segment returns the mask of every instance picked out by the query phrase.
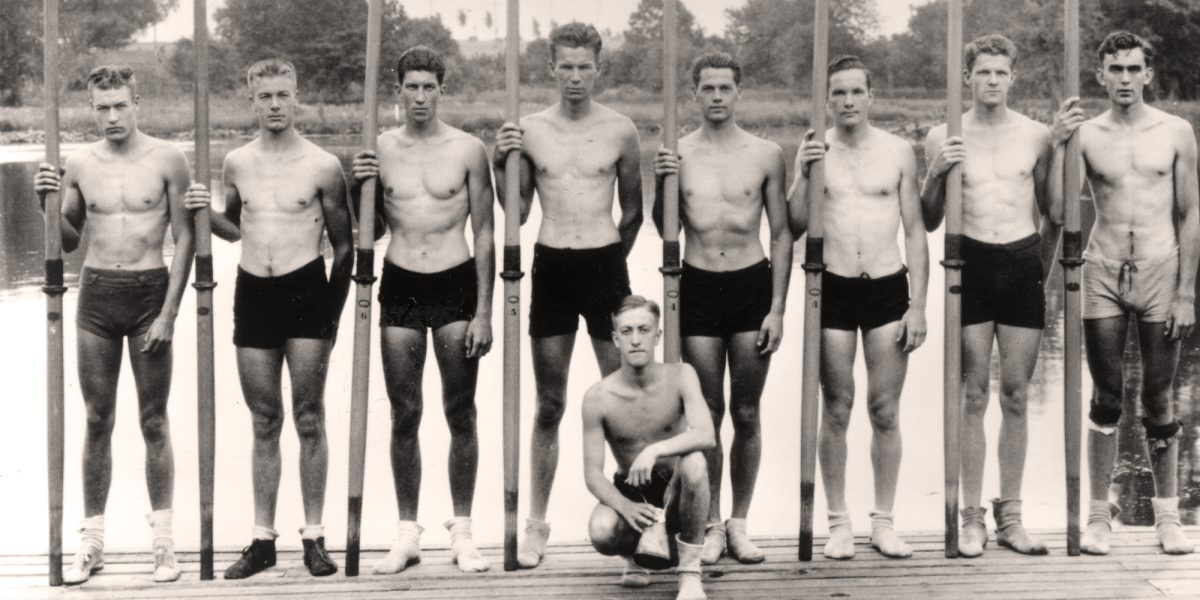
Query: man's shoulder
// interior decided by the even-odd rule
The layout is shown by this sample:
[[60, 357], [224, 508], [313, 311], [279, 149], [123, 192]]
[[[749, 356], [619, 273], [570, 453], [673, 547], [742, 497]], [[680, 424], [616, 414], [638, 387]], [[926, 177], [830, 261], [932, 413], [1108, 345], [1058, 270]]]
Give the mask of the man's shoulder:
[[944, 140], [948, 137], [948, 123], [939, 123], [928, 130], [925, 138], [926, 142], [940, 142]]
[[904, 157], [915, 156], [911, 143], [906, 139], [881, 128], [873, 127], [882, 148], [885, 148], [892, 152]]

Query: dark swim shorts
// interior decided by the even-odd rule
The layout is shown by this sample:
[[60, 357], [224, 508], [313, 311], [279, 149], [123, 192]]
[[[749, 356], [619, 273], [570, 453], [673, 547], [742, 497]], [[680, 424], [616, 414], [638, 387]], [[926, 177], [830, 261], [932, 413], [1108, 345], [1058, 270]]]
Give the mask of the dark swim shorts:
[[159, 314], [166, 297], [169, 281], [169, 273], [166, 267], [144, 270], [101, 269], [84, 267], [81, 272], [76, 324], [78, 328], [106, 339], [120, 339], [128, 336], [139, 337], [146, 333]]
[[289, 273], [274, 277], [259, 277], [238, 268], [234, 298], [234, 346], [270, 349], [282, 347], [288, 339], [298, 338], [317, 339], [331, 339], [336, 323], [332, 314], [329, 289], [323, 257], [318, 257], [311, 262]]
[[1038, 232], [1024, 238], [1004, 244], [991, 244], [964, 237], [961, 248], [964, 262], [962, 274], [962, 325], [966, 326], [987, 322], [1018, 327], [1042, 329], [1045, 323], [1044, 277], [1040, 254], [1041, 238]]
[[474, 258], [469, 258], [465, 262], [444, 271], [428, 273], [410, 271], [385, 260], [382, 275], [379, 294], [380, 310], [380, 327], [401, 327], [423, 331], [427, 328], [437, 329], [447, 324], [458, 321], [469, 321], [473, 318], [477, 302], [477, 281]]
[[535, 244], [533, 260], [529, 333], [534, 339], [575, 333], [580, 315], [586, 320], [588, 333], [593, 338], [608, 339], [612, 332], [611, 313], [623, 298], [631, 294], [629, 278], [623, 247], [619, 242], [602, 247], [583, 249], [564, 249]]
[[898, 272], [878, 278], [862, 277], [843, 277], [827, 271], [823, 272], [822, 287], [821, 323], [822, 328], [854, 331], [860, 329], [866, 331], [901, 319], [909, 307], [909, 289], [906, 268], [902, 267]]
[[682, 336], [727, 337], [735, 333], [759, 330], [766, 315], [770, 312], [773, 289], [770, 262], [765, 259], [755, 264], [738, 270], [718, 272], [701, 269], [684, 262], [680, 285], [680, 326]]
[[650, 482], [640, 487], [634, 487], [626, 482], [627, 473], [615, 472], [613, 476], [613, 484], [622, 495], [634, 502], [645, 503], [658, 508], [664, 508], [666, 503], [666, 495], [672, 483], [673, 473], [670, 469], [656, 465], [652, 472]]

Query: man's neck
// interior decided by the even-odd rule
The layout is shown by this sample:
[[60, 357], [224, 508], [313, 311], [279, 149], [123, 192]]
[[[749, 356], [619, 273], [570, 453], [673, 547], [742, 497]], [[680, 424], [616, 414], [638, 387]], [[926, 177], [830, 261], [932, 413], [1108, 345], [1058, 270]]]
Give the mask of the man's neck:
[[862, 123], [851, 126], [837, 126], [836, 130], [838, 139], [847, 145], [854, 146], [866, 141], [870, 136], [871, 128], [868, 121], [863, 121]]
[[300, 141], [301, 137], [294, 127], [289, 127], [285, 129], [277, 132], [264, 129], [260, 129], [260, 142], [263, 150], [269, 152], [284, 152], [291, 149]]
[[1131, 125], [1141, 120], [1147, 112], [1147, 107], [1144, 100], [1139, 100], [1132, 104], [1123, 106], [1115, 103], [1110, 103], [1110, 111], [1112, 116], [1115, 121], [1123, 125]]
[[141, 146], [143, 134], [136, 127], [125, 139], [118, 141], [112, 141], [105, 138], [105, 150], [114, 155], [126, 155], [131, 153]]
[[426, 140], [434, 138], [441, 134], [443, 130], [443, 123], [437, 117], [423, 121], [415, 121], [410, 119], [406, 119], [405, 132], [409, 137], [422, 140]]
[[623, 379], [630, 384], [642, 388], [646, 387], [653, 378], [656, 371], [661, 364], [655, 361], [652, 361], [646, 365], [641, 367], [634, 367], [623, 361], [620, 370]]
[[561, 99], [558, 105], [558, 111], [560, 115], [570, 120], [580, 120], [590, 115], [593, 107], [593, 103], [590, 96], [577, 102], [573, 102], [565, 99]]
[[993, 126], [1005, 124], [1010, 120], [1010, 111], [1005, 103], [990, 106], [979, 103], [975, 103], [971, 112], [971, 119], [978, 124], [986, 126]]
[[740, 131], [740, 127], [737, 124], [734, 119], [730, 118], [717, 122], [713, 122], [705, 119], [702, 123], [700, 135], [703, 140], [720, 144], [731, 140], [737, 136]]

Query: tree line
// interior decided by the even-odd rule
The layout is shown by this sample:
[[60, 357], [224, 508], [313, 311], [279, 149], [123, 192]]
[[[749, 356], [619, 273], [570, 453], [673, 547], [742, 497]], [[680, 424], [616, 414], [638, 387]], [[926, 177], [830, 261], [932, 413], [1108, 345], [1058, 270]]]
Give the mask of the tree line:
[[[284, 56], [296, 63], [304, 92], [322, 102], [347, 102], [361, 99], [367, 5], [363, 0], [228, 0], [216, 13], [217, 27], [211, 42], [210, 82], [215, 90], [232, 90], [241, 84], [245, 65], [262, 58]], [[718, 34], [703, 31], [684, 1], [679, 3], [679, 84], [690, 84], [687, 61], [705, 51], [726, 51], [741, 59], [746, 86], [794, 89], [802, 95], [810, 84], [814, 0], [747, 0], [741, 6], [727, 10], [727, 28]], [[839, 0], [831, 4], [830, 54], [859, 54], [873, 68], [875, 86], [885, 93], [938, 96], [945, 87], [946, 0], [932, 0], [913, 9], [906, 31], [886, 37], [877, 36], [876, 0]], [[1099, 62], [1093, 50], [1108, 31], [1123, 28], [1147, 37], [1157, 48], [1151, 96], [1183, 100], [1200, 98], [1200, 71], [1189, 63], [1200, 51], [1200, 0], [1080, 0], [1084, 92], [1100, 93], [1089, 73]], [[1019, 47], [1017, 96], [1059, 97], [1062, 69], [1062, 0], [965, 0], [964, 33], [967, 40], [986, 33], [1003, 33]], [[68, 86], [79, 87], [97, 52], [121, 47], [176, 8], [178, 0], [61, 0], [64, 70]], [[409, 18], [399, 0], [384, 0], [381, 81], [391, 84], [396, 60], [404, 49], [419, 44], [429, 45], [446, 56], [451, 91], [479, 92], [503, 87], [504, 58], [501, 54], [465, 56], [440, 17]], [[652, 92], [662, 90], [662, 0], [640, 0], [618, 44], [604, 50], [602, 85]], [[0, 105], [20, 105], [26, 92], [36, 86], [41, 74], [41, 0], [5, 0], [4, 19], [0, 20]], [[551, 86], [550, 51], [542, 26], [534, 18], [536, 38], [527, 43], [521, 56], [523, 84]], [[192, 41], [186, 38], [177, 42], [164, 60], [179, 88], [187, 90], [192, 76]]]

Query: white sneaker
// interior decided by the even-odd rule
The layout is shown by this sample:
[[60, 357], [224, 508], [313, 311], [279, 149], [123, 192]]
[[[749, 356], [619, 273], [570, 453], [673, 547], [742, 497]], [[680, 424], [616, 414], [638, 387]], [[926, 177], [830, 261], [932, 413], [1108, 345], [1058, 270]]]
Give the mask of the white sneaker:
[[92, 574], [102, 569], [104, 565], [102, 550], [85, 544], [75, 555], [73, 563], [63, 575], [64, 583], [71, 585], [80, 584], [87, 581]]
[[153, 580], [158, 583], [171, 582], [178, 580], [180, 576], [181, 571], [176, 562], [172, 546], [162, 544], [154, 546], [154, 552], [155, 566], [153, 574]]

